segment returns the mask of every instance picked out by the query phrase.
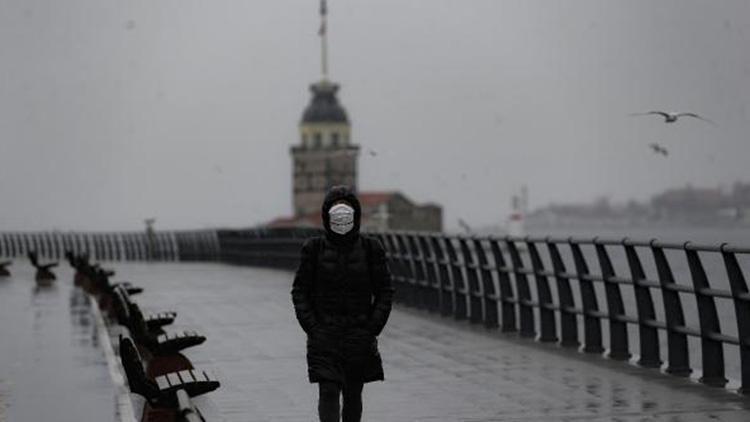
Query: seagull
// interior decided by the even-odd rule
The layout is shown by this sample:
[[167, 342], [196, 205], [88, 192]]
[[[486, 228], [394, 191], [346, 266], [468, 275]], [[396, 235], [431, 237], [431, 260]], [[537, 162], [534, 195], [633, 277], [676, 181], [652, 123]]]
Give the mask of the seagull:
[[471, 235], [473, 232], [472, 228], [461, 218], [458, 218], [458, 223], [461, 228], [467, 233], [465, 234]]
[[377, 156], [377, 152], [371, 149], [368, 149], [368, 154], [373, 157]]
[[656, 143], [651, 143], [649, 145], [655, 154], [661, 154], [665, 157], [667, 157], [668, 156], [668, 152], [666, 148]]
[[658, 115], [664, 117], [665, 123], [673, 123], [677, 121], [680, 117], [691, 117], [699, 119], [711, 124], [715, 126], [715, 123], [710, 120], [703, 117], [695, 113], [689, 112], [676, 112], [654, 111], [650, 111], [645, 113], [635, 113], [630, 115], [633, 116]]

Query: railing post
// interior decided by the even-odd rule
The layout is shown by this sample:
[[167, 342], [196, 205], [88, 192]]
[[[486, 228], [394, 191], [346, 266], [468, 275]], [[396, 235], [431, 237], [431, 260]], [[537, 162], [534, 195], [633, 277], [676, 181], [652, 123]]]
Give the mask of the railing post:
[[529, 251], [533, 270], [539, 304], [540, 318], [540, 325], [541, 331], [539, 340], [542, 342], [554, 342], [558, 341], [556, 333], [556, 322], [555, 313], [553, 307], [554, 305], [548, 279], [543, 273], [545, 269], [538, 250], [535, 243], [526, 237], [525, 243]]
[[10, 234], [9, 242], [10, 242], [12, 252], [10, 256], [15, 257], [19, 255], [19, 251], [20, 249], [18, 239], [16, 235], [17, 234]]
[[723, 349], [723, 343], [719, 340], [713, 339], [712, 335], [721, 333], [720, 324], [714, 298], [705, 292], [710, 289], [710, 285], [697, 251], [689, 248], [690, 242], [685, 242], [684, 247], [688, 262], [698, 307], [701, 336], [701, 352], [703, 374], [700, 381], [708, 385], [722, 386], [726, 384]]
[[20, 234], [22, 241], [21, 245], [22, 245], [21, 253], [25, 255], [26, 254], [30, 251], [31, 251], [31, 248], [28, 234]]
[[384, 235], [383, 239], [385, 240], [384, 245], [386, 248], [386, 254], [390, 262], [389, 268], [391, 268], [393, 280], [396, 288], [394, 299], [405, 304], [409, 304], [407, 299], [408, 295], [408, 285], [405, 280], [404, 272], [400, 254], [398, 250], [393, 237], [393, 233]]
[[600, 354], [604, 351], [602, 344], [602, 340], [601, 321], [599, 315], [598, 301], [596, 296], [596, 292], [591, 279], [587, 262], [579, 244], [575, 243], [572, 238], [568, 239], [574, 259], [576, 269], [583, 309], [584, 319], [584, 352]]
[[462, 236], [459, 240], [461, 250], [468, 283], [467, 294], [469, 298], [469, 318], [471, 323], [479, 323], [483, 322], [482, 300], [482, 287], [479, 282], [478, 268], [477, 261], [469, 248], [468, 239]]
[[132, 243], [130, 234], [124, 233], [122, 236], [122, 241], [125, 254], [125, 259], [128, 261], [133, 261], [135, 256]]
[[740, 392], [744, 394], [750, 394], [750, 297], [744, 275], [740, 266], [734, 253], [727, 250], [727, 243], [721, 245], [721, 251], [730, 284], [734, 305], [737, 324], [740, 351], [741, 373], [741, 385]]
[[676, 285], [670, 265], [663, 250], [654, 238], [650, 243], [655, 262], [662, 294], [667, 330], [668, 361], [666, 372], [678, 376], [686, 376], [691, 373], [687, 335], [676, 331], [675, 327], [685, 327], [684, 314], [679, 293], [671, 288]]
[[51, 258], [52, 254], [48, 240], [49, 239], [48, 235], [49, 234], [45, 232], [41, 232], [38, 236], [38, 240], [40, 247], [43, 251], [46, 258]]
[[492, 253], [494, 261], [494, 266], [498, 279], [498, 283], [500, 298], [500, 304], [502, 316], [501, 332], [515, 332], [518, 330], [516, 322], [516, 308], [515, 304], [516, 300], [510, 278], [509, 274], [510, 270], [507, 265], [500, 246], [499, 240], [495, 238], [490, 238], [490, 249]]
[[561, 326], [561, 346], [566, 347], [578, 347], [580, 344], [578, 340], [577, 323], [574, 300], [569, 280], [566, 274], [566, 269], [560, 254], [559, 249], [555, 243], [551, 241], [550, 237], [546, 237], [546, 242], [555, 275], [560, 310]]
[[655, 312], [652, 298], [650, 288], [642, 284], [647, 279], [640, 260], [636, 250], [632, 243], [625, 237], [622, 242], [625, 249], [628, 265], [630, 269], [636, 302], [636, 306], [639, 324], [639, 333], [640, 355], [638, 364], [642, 366], [656, 368], [660, 367], [662, 362], [660, 358], [659, 339], [657, 328], [649, 323], [656, 321]]
[[507, 248], [511, 257], [512, 266], [516, 283], [516, 290], [518, 294], [518, 298], [520, 321], [520, 331], [519, 333], [521, 337], [535, 337], [534, 314], [530, 290], [527, 277], [524, 272], [523, 261], [522, 261], [517, 247], [513, 239], [508, 236], [505, 240]]
[[430, 241], [432, 245], [432, 250], [434, 254], [437, 268], [437, 273], [439, 286], [438, 295], [441, 316], [451, 316], [455, 311], [455, 293], [450, 275], [449, 262], [446, 257], [443, 246], [443, 242], [444, 238], [437, 234], [430, 236]]
[[453, 315], [456, 320], [461, 320], [466, 319], [468, 315], [467, 310], [467, 289], [466, 282], [461, 267], [461, 263], [459, 260], [451, 237], [444, 237], [445, 244], [449, 265], [451, 270], [451, 274], [454, 298], [454, 313]]
[[406, 289], [406, 305], [414, 307], [418, 307], [417, 296], [416, 283], [410, 255], [405, 245], [404, 232], [399, 232], [394, 234], [395, 245], [396, 245], [399, 252], [402, 274], [402, 281]]
[[436, 275], [436, 264], [435, 255], [426, 234], [418, 234], [416, 237], [421, 253], [424, 274], [426, 281], [426, 287], [425, 296], [429, 312], [439, 312], [440, 307], [439, 296], [439, 291], [440, 285]]
[[499, 326], [498, 315], [498, 290], [493, 279], [491, 269], [483, 243], [480, 238], [476, 237], [473, 239], [474, 247], [478, 260], [478, 266], [481, 278], [485, 315], [484, 322], [486, 328], [496, 328]]
[[627, 323], [618, 318], [626, 315], [619, 286], [612, 280], [616, 275], [608, 253], [604, 244], [599, 243], [595, 237], [594, 242], [597, 255], [600, 265], [604, 282], [607, 305], [609, 316], [610, 348], [609, 357], [616, 360], [626, 360], [630, 358], [631, 354], [629, 353], [628, 342]]
[[61, 241], [62, 236], [56, 232], [51, 232], [50, 235], [50, 240], [52, 245], [53, 257], [55, 259], [60, 259], [63, 255], [61, 248]]
[[104, 253], [106, 258], [106, 260], [112, 260], [114, 259], [113, 254], [113, 249], [110, 240], [109, 236], [107, 233], [104, 233], [100, 234], [101, 243], [103, 244]]
[[61, 257], [64, 253], [68, 251], [72, 251], [72, 248], [70, 247], [69, 236], [67, 233], [62, 233], [58, 235], [58, 245], [60, 252]]
[[427, 280], [424, 265], [425, 265], [423, 253], [416, 239], [416, 234], [412, 233], [408, 233], [405, 235], [410, 257], [411, 267], [413, 270], [416, 294], [416, 304], [418, 308], [429, 310], [430, 308], [428, 297], [428, 293]]

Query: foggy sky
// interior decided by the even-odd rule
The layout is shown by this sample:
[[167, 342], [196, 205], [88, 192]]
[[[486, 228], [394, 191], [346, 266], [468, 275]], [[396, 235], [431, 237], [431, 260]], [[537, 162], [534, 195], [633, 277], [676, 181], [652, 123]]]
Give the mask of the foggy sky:
[[[526, 183], [533, 208], [552, 202], [588, 201], [605, 195], [619, 202], [632, 197], [641, 200], [668, 187], [729, 185], [736, 180], [749, 181], [750, 3], [746, 1], [671, 1], [329, 0], [330, 77], [341, 85], [340, 98], [353, 124], [353, 141], [364, 148], [360, 162], [360, 190], [401, 190], [415, 200], [444, 204], [446, 227], [455, 227], [459, 217], [474, 225], [501, 224], [508, 213], [511, 192]], [[291, 145], [298, 142], [297, 125], [309, 98], [308, 85], [319, 79], [318, 0], [158, 0], [0, 0], [0, 230], [76, 229], [99, 230], [142, 229], [142, 218], [157, 217], [157, 229], [253, 225], [291, 212]], [[660, 108], [698, 112], [717, 122], [717, 128], [694, 119], [667, 126], [654, 117], [629, 117], [630, 113]], [[660, 142], [671, 151], [667, 159], [648, 151], [648, 143]]]

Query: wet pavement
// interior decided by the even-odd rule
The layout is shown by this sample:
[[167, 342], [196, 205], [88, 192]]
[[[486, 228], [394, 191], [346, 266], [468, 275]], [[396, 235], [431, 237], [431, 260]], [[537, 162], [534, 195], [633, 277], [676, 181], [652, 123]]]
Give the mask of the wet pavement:
[[38, 286], [34, 280], [34, 269], [24, 260], [18, 260], [9, 269], [13, 275], [9, 277], [0, 277], [0, 421], [49, 421], [70, 422], [114, 420], [113, 387], [92, 313], [91, 303], [85, 293], [71, 285], [72, 271], [66, 268], [56, 271], [61, 279], [47, 287]]
[[[750, 399], [726, 391], [630, 365], [509, 336], [419, 312], [397, 308], [379, 341], [387, 380], [365, 386], [364, 420], [371, 421], [620, 421], [750, 421]], [[173, 330], [193, 328], [208, 336], [208, 342], [185, 353], [197, 367], [213, 370], [223, 387], [195, 401], [215, 421], [315, 421], [316, 387], [307, 382], [304, 355], [305, 339], [294, 318], [289, 295], [292, 275], [288, 272], [210, 264], [114, 264], [119, 279], [126, 279], [146, 288], [137, 300], [149, 310], [175, 310], [179, 313]], [[72, 271], [66, 268], [57, 269], [58, 281], [51, 287], [38, 287], [33, 280], [33, 269], [20, 260], [12, 269], [14, 276], [0, 279], [0, 421], [113, 421], [117, 410], [117, 393], [109, 372], [88, 296], [72, 286]]]
[[[368, 384], [365, 388], [364, 421], [472, 421], [702, 421], [707, 420], [750, 421], [750, 400], [726, 390], [703, 386], [693, 380], [671, 377], [655, 371], [509, 336], [426, 314], [399, 308], [394, 313], [379, 341], [386, 371], [386, 382]], [[213, 369], [223, 386], [206, 397], [200, 405], [214, 407], [225, 421], [315, 421], [317, 388], [307, 382], [304, 355], [305, 339], [294, 318], [289, 294], [292, 276], [289, 272], [209, 264], [113, 264], [120, 276], [146, 288], [138, 301], [152, 310], [175, 310], [179, 312], [174, 329], [192, 328], [208, 336], [207, 342], [186, 352], [197, 368]]]

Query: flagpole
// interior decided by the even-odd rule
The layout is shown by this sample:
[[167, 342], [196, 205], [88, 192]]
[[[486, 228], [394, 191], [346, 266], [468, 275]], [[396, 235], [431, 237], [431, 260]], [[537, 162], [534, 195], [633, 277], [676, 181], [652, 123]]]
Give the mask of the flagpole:
[[327, 54], [328, 50], [327, 41], [327, 9], [326, 0], [321, 0], [320, 8], [321, 20], [321, 26], [319, 32], [321, 37], [321, 64], [322, 76], [323, 80], [327, 80], [328, 72], [328, 59]]

